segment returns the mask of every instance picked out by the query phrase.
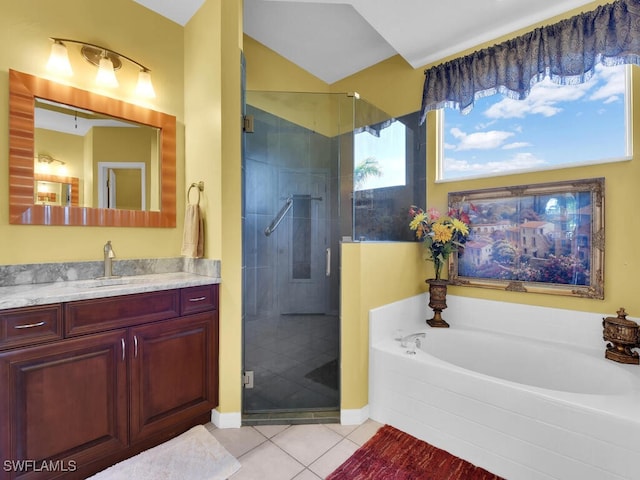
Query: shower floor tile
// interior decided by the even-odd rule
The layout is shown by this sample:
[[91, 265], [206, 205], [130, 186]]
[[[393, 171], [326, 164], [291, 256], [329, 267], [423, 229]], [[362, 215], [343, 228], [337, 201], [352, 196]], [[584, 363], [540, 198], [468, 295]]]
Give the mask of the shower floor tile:
[[281, 315], [271, 317], [259, 318], [253, 317], [246, 320], [245, 339], [245, 370], [254, 371], [254, 389], [245, 389], [243, 409], [245, 414], [260, 413], [272, 410], [282, 410], [337, 409], [339, 405], [339, 322], [337, 316], [312, 315]]

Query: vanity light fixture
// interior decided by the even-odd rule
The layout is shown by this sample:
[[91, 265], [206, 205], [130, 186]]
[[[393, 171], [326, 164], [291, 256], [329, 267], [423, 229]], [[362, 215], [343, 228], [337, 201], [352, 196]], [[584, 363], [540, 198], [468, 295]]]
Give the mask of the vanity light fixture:
[[65, 162], [55, 158], [47, 154], [38, 154], [36, 158], [36, 160], [40, 163], [45, 163], [50, 165], [52, 164], [55, 166], [60, 166], [65, 165]]
[[150, 70], [138, 62], [122, 54], [98, 45], [70, 39], [56, 38], [52, 37], [53, 45], [47, 66], [49, 70], [68, 76], [72, 74], [66, 43], [71, 43], [81, 45], [81, 54], [84, 59], [98, 68], [96, 83], [101, 86], [113, 88], [118, 87], [118, 81], [114, 73], [122, 67], [122, 59], [129, 61], [139, 68], [138, 82], [135, 91], [137, 95], [147, 98], [155, 98], [155, 92], [151, 80]]
[[58, 175], [66, 174], [67, 169], [66, 169], [64, 161], [57, 159], [47, 154], [39, 154], [34, 158], [35, 162], [35, 173], [46, 174], [50, 174], [54, 173]]

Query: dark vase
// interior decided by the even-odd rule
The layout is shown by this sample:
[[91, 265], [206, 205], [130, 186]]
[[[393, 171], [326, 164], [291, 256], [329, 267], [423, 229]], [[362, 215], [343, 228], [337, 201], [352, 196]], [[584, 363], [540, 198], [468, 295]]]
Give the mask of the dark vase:
[[446, 299], [448, 281], [439, 279], [429, 279], [425, 282], [429, 284], [429, 293], [430, 297], [428, 306], [434, 311], [434, 317], [426, 321], [431, 327], [444, 328], [448, 328], [449, 324], [441, 318], [441, 311], [447, 308]]

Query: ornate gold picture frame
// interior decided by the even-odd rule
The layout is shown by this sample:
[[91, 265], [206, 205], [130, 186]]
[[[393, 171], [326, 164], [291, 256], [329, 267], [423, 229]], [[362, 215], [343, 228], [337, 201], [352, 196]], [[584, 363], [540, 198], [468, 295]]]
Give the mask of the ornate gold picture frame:
[[449, 208], [466, 212], [470, 219], [470, 237], [462, 250], [449, 258], [449, 283], [453, 285], [483, 287], [512, 291], [542, 293], [600, 299], [604, 299], [604, 177], [580, 180], [454, 192], [448, 194]]

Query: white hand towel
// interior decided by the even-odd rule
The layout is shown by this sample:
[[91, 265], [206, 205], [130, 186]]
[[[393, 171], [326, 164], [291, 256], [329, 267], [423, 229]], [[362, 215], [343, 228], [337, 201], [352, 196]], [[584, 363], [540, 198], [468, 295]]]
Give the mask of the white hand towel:
[[199, 205], [193, 205], [189, 204], [186, 208], [184, 225], [183, 240], [181, 254], [183, 256], [194, 258], [202, 258], [204, 253], [204, 228], [203, 220], [200, 214], [200, 210]]

